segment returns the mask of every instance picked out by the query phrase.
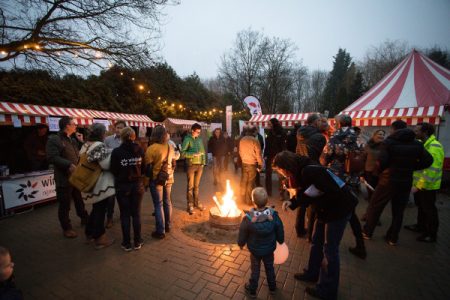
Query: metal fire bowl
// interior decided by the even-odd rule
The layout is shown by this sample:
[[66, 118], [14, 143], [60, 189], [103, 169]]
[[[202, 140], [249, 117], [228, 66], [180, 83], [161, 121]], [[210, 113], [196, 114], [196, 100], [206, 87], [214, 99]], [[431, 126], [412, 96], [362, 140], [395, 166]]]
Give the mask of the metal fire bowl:
[[242, 211], [239, 216], [235, 217], [224, 217], [220, 215], [220, 210], [216, 207], [212, 207], [209, 212], [209, 222], [212, 227], [228, 230], [235, 230], [239, 229], [240, 224], [242, 220]]

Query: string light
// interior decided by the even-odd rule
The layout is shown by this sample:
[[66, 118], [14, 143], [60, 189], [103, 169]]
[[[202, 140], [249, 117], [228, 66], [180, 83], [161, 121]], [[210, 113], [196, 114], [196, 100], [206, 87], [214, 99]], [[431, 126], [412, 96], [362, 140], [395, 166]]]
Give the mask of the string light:
[[123, 76], [125, 74], [122, 72], [120, 72], [120, 75]]

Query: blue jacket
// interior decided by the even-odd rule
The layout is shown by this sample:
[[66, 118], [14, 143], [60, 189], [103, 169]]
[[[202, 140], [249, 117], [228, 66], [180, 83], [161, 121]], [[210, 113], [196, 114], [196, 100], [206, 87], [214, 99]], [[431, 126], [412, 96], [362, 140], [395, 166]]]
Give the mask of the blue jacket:
[[271, 209], [272, 220], [267, 219], [261, 222], [259, 221], [253, 222], [251, 221], [252, 217], [250, 214], [251, 212], [246, 213], [240, 225], [238, 241], [238, 246], [243, 247], [246, 243], [250, 252], [257, 257], [262, 257], [270, 254], [275, 251], [277, 240], [280, 244], [284, 243], [284, 233], [283, 224], [276, 211]]

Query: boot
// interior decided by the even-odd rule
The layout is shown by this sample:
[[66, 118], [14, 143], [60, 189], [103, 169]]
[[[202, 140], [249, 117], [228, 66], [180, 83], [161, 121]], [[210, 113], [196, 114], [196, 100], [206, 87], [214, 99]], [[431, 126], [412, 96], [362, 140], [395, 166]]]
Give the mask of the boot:
[[104, 234], [99, 237], [100, 238], [95, 239], [95, 249], [99, 250], [100, 249], [105, 248], [113, 244], [114, 243], [114, 239], [110, 238], [105, 234]]
[[349, 248], [349, 252], [358, 257], [362, 259], [365, 259], [367, 255], [363, 239], [359, 240], [357, 240], [357, 243], [356, 247], [351, 247]]
[[75, 238], [77, 237], [77, 233], [72, 229], [70, 229], [63, 231], [63, 233], [64, 237], [69, 238]]

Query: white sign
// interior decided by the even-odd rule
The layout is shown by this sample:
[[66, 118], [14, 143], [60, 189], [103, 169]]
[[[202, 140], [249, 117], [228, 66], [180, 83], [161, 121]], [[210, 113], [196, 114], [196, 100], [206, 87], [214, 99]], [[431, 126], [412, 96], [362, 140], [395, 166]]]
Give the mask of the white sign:
[[56, 190], [54, 178], [54, 173], [32, 176], [31, 176], [3, 181], [2, 186], [5, 209], [16, 207], [56, 197]]
[[249, 109], [252, 116], [255, 115], [261, 115], [262, 113], [262, 111], [259, 100], [254, 96], [248, 96], [243, 100]]
[[97, 123], [102, 124], [106, 127], [107, 131], [108, 129], [109, 131], [110, 121], [106, 119], [93, 119], [93, 123]]
[[146, 137], [147, 129], [147, 128], [143, 126], [139, 126], [139, 132], [138, 136], [142, 138], [142, 137]]
[[230, 105], [228, 106], [226, 106], [226, 130], [228, 133], [231, 138], [232, 130], [232, 106]]
[[59, 127], [59, 119], [60, 121], [61, 117], [53, 117], [49, 116], [48, 118], [48, 122], [47, 122], [49, 127], [49, 131], [52, 132], [56, 132], [60, 130]]
[[21, 121], [17, 115], [12, 115], [13, 128], [14, 127], [18, 128], [22, 127], [22, 125]]
[[212, 133], [216, 128], [222, 129], [222, 123], [210, 123], [210, 124], [209, 128]]

